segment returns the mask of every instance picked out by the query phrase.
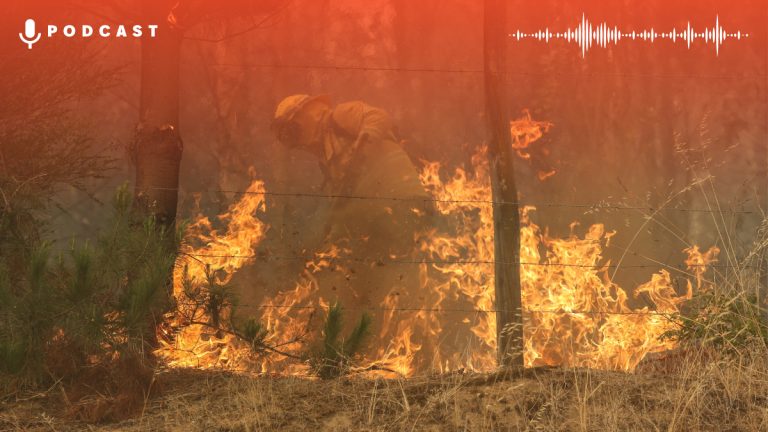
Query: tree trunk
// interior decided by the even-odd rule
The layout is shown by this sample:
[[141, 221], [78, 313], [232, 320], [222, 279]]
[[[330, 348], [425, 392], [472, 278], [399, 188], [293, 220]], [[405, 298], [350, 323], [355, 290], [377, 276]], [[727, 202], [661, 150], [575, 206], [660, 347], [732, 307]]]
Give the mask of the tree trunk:
[[519, 269], [520, 243], [520, 218], [516, 185], [514, 180], [513, 159], [508, 117], [506, 111], [505, 73], [506, 69], [506, 0], [484, 0], [484, 70], [486, 111], [489, 133], [489, 157], [491, 176], [493, 207], [495, 266], [495, 293], [497, 316], [497, 332], [498, 360], [501, 365], [523, 366], [523, 335], [521, 305], [522, 301]]
[[[135, 166], [134, 208], [145, 216], [155, 216], [159, 228], [168, 229], [167, 246], [172, 251], [174, 241], [175, 221], [177, 207], [180, 163], [183, 148], [178, 126], [179, 120], [179, 82], [181, 31], [169, 25], [168, 16], [173, 4], [167, 0], [142, 0], [142, 14], [147, 22], [159, 25], [155, 38], [146, 37], [142, 38], [141, 71], [141, 84], [138, 122], [132, 150], [132, 156]], [[157, 332], [153, 329], [148, 331], [145, 339], [147, 360], [154, 362], [153, 350], [159, 345]], [[173, 270], [169, 267], [166, 286], [166, 296], [173, 297]], [[161, 316], [152, 316], [154, 323], [160, 323]]]
[[155, 38], [142, 38], [141, 88], [139, 121], [136, 132], [133, 155], [136, 169], [134, 201], [136, 207], [148, 214], [155, 215], [160, 224], [173, 229], [177, 209], [179, 173], [182, 150], [182, 142], [179, 132], [179, 65], [181, 41], [181, 30], [171, 27], [168, 22], [168, 15], [172, 6], [171, 1], [143, 0], [142, 4], [144, 17], [149, 22], [159, 24]]

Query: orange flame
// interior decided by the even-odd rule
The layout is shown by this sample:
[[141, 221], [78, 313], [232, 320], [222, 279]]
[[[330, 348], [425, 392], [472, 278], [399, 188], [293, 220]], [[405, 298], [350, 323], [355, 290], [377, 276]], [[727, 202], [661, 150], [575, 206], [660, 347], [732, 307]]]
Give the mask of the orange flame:
[[[462, 369], [486, 371], [496, 367], [496, 316], [494, 312], [493, 225], [490, 185], [486, 149], [482, 147], [472, 158], [472, 172], [457, 168], [450, 179], [443, 180], [439, 162], [425, 162], [419, 179], [434, 198], [438, 213], [450, 223], [451, 229], [434, 228], [414, 234], [422, 262], [417, 262], [420, 278], [419, 286], [404, 294], [393, 288], [374, 311], [376, 330], [371, 342], [373, 346], [364, 356], [361, 369], [406, 376], [425, 370], [444, 371]], [[679, 306], [693, 295], [690, 280], [682, 294], [675, 289], [668, 271], [661, 270], [631, 292], [615, 284], [608, 275], [609, 262], [604, 262], [603, 251], [614, 234], [601, 224], [592, 225], [580, 236], [574, 233], [565, 238], [553, 238], [532, 221], [533, 206], [521, 209], [521, 277], [524, 323], [524, 358], [526, 366], [561, 365], [632, 371], [647, 354], [674, 348], [673, 342], [658, 338], [676, 325], [670, 315], [679, 311]], [[207, 218], [201, 216], [188, 228], [186, 242], [174, 276], [175, 294], [182, 295], [183, 268], [194, 280], [204, 280], [206, 265], [219, 270], [218, 281], [225, 284], [237, 270], [250, 263], [256, 247], [263, 238], [267, 227], [256, 218], [263, 208], [263, 183], [255, 179], [246, 194], [217, 219], [228, 226], [223, 232], [215, 229]], [[267, 342], [286, 352], [301, 352], [307, 341], [318, 336], [319, 322], [312, 323], [315, 309], [328, 310], [328, 302], [319, 296], [317, 273], [328, 271], [355, 252], [333, 244], [310, 259], [296, 287], [261, 301], [261, 321], [270, 332]], [[254, 360], [249, 347], [229, 336], [217, 337], [202, 326], [178, 324], [181, 328], [172, 343], [158, 351], [170, 366], [223, 367], [261, 373], [307, 375], [310, 369], [303, 361], [273, 353]], [[533, 121], [527, 112], [524, 118], [511, 123], [515, 149], [520, 153], [541, 136], [551, 124]], [[715, 261], [719, 251], [714, 247], [703, 253], [696, 246], [686, 249], [688, 266], [699, 290], [705, 283], [703, 276], [706, 266]], [[419, 299], [417, 307], [405, 302], [403, 294]], [[646, 303], [641, 308], [630, 308], [630, 292], [634, 301]]]
[[[214, 278], [217, 284], [226, 285], [240, 268], [252, 262], [256, 247], [264, 237], [266, 226], [255, 215], [264, 211], [264, 183], [254, 179], [241, 199], [229, 207], [227, 211], [216, 218], [226, 227], [223, 231], [216, 229], [208, 218], [201, 215], [186, 228], [185, 239], [175, 265], [173, 277], [174, 295], [179, 302], [181, 313], [171, 318], [171, 326], [179, 331], [171, 338], [166, 335], [161, 335], [166, 344], [156, 353], [171, 366], [208, 368], [213, 367], [234, 367], [246, 356], [248, 347], [229, 334], [219, 335], [205, 324], [181, 322], [179, 317], [195, 313], [186, 309], [191, 307], [185, 303], [185, 278], [197, 286], [206, 282], [211, 270], [215, 271]], [[168, 343], [167, 339], [172, 339], [174, 343]]]
[[549, 154], [548, 149], [542, 147], [537, 151], [541, 154], [534, 161], [530, 152], [532, 144], [540, 139], [554, 125], [550, 122], [533, 120], [529, 112], [526, 108], [523, 112], [523, 116], [517, 119], [510, 121], [510, 132], [512, 140], [512, 147], [521, 158], [535, 164], [538, 170], [537, 175], [541, 182], [556, 174], [556, 170], [550, 167], [547, 167], [544, 161]]

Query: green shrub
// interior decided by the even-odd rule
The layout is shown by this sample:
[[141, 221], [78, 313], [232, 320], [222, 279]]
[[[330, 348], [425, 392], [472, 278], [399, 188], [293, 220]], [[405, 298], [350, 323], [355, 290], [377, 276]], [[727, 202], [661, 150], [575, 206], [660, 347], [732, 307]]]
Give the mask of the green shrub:
[[367, 313], [363, 313], [359, 321], [346, 339], [341, 337], [343, 326], [343, 308], [336, 302], [330, 308], [326, 317], [321, 345], [313, 350], [310, 356], [311, 369], [320, 377], [326, 379], [340, 376], [348, 372], [355, 355], [361, 351], [370, 332], [372, 318]]
[[44, 242], [34, 245], [20, 268], [11, 267], [12, 260], [0, 256], [0, 372], [19, 384], [35, 385], [57, 380], [75, 379], [85, 368], [101, 363], [108, 364], [116, 359], [135, 358], [151, 359], [151, 353], [156, 343], [155, 330], [158, 322], [171, 306], [170, 279], [178, 238], [150, 218], [144, 219], [132, 210], [130, 195], [124, 187], [116, 193], [112, 219], [94, 245], [72, 243], [68, 251], [54, 255], [51, 245]]

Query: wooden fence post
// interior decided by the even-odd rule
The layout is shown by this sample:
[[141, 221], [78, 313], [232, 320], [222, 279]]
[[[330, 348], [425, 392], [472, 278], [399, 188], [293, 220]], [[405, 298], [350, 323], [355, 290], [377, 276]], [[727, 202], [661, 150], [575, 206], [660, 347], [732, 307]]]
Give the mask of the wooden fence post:
[[509, 122], [506, 110], [506, 41], [507, 37], [506, 20], [506, 0], [484, 0], [484, 80], [487, 124], [489, 133], [488, 150], [491, 177], [493, 208], [495, 265], [494, 263], [498, 356], [499, 364], [507, 366], [523, 366], [523, 335], [521, 305], [521, 290], [519, 264], [520, 258], [520, 218], [517, 191], [515, 182]]

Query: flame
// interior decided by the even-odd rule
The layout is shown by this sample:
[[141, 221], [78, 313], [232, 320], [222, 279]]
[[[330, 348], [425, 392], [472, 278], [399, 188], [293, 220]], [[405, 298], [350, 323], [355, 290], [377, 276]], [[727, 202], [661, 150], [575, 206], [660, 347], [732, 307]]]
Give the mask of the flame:
[[717, 247], [713, 247], [702, 253], [697, 245], [694, 245], [684, 250], [688, 254], [688, 258], [684, 261], [690, 271], [691, 270], [695, 275], [697, 283], [697, 288], [702, 288], [702, 277], [709, 265], [717, 261], [717, 256], [720, 251]]
[[548, 149], [541, 147], [537, 152], [539, 157], [534, 160], [530, 152], [532, 144], [540, 139], [554, 125], [550, 122], [533, 120], [528, 109], [523, 109], [523, 116], [517, 119], [510, 121], [510, 132], [512, 140], [512, 149], [514, 149], [519, 157], [533, 164], [537, 167], [537, 176], [541, 182], [556, 174], [556, 169], [544, 165], [544, 160], [549, 154]]
[[[521, 264], [524, 309], [528, 312], [525, 324], [525, 360], [527, 365], [561, 365], [632, 371], [647, 354], [664, 351], [675, 347], [673, 342], [659, 337], [678, 326], [673, 317], [680, 310], [680, 306], [692, 296], [692, 288], [689, 280], [685, 292], [678, 294], [666, 269], [652, 275], [649, 281], [640, 285], [632, 292], [635, 300], [644, 300], [647, 305], [640, 308], [630, 308], [627, 291], [613, 282], [608, 275], [609, 262], [603, 263], [602, 251], [614, 233], [607, 233], [601, 224], [592, 225], [582, 237], [572, 234], [569, 238], [555, 239], [543, 234], [538, 226], [529, 221], [523, 228], [525, 245], [521, 251], [521, 261], [549, 265]], [[541, 257], [537, 251], [542, 245], [546, 250], [546, 257]], [[711, 248], [708, 253], [713, 257], [718, 253], [717, 248]]]
[[[441, 163], [425, 161], [419, 179], [435, 200], [436, 210], [447, 223], [413, 235], [417, 247], [419, 282], [417, 287], [394, 287], [383, 294], [374, 315], [374, 334], [358, 370], [383, 375], [410, 376], [419, 371], [490, 370], [496, 367], [496, 323], [493, 269], [493, 223], [487, 149], [482, 147], [471, 157], [471, 170], [456, 168], [449, 179], [443, 179]], [[612, 264], [602, 256], [615, 233], [596, 223], [579, 234], [578, 224], [572, 224], [570, 237], [554, 238], [533, 222], [534, 207], [521, 208], [521, 280], [524, 326], [524, 361], [527, 366], [558, 365], [632, 371], [646, 355], [674, 348], [674, 343], [659, 337], [677, 325], [671, 315], [676, 314], [695, 289], [689, 279], [683, 292], [675, 288], [668, 270], [659, 270], [646, 282], [629, 291], [617, 285], [608, 274]], [[317, 274], [337, 270], [356, 252], [340, 245], [331, 245], [309, 258], [295, 287], [262, 300], [259, 305], [260, 321], [269, 332], [266, 342], [280, 350], [255, 357], [250, 346], [229, 335], [211, 331], [209, 327], [170, 317], [173, 339], [157, 352], [170, 366], [219, 367], [262, 373], [309, 375], [308, 364], [289, 353], [301, 353], [319, 334], [320, 321], [313, 320], [319, 311], [328, 310], [328, 301], [321, 296]], [[225, 285], [239, 269], [251, 263], [268, 227], [257, 218], [264, 210], [264, 183], [254, 179], [247, 192], [217, 219], [226, 229], [217, 230], [209, 219], [201, 215], [187, 229], [185, 242], [174, 273], [174, 294], [183, 300], [185, 278], [201, 283], [216, 269], [215, 282]], [[526, 151], [552, 124], [532, 120], [527, 110], [523, 118], [510, 122], [514, 148], [521, 157], [531, 157]], [[717, 259], [717, 247], [704, 252], [695, 245], [685, 250], [688, 268], [698, 290], [703, 288], [705, 268]], [[424, 211], [413, 208], [418, 218]]]
[[[329, 302], [317, 294], [319, 286], [314, 274], [330, 269], [336, 265], [337, 259], [350, 253], [349, 249], [331, 244], [322, 251], [317, 252], [313, 258], [305, 263], [305, 269], [294, 289], [282, 292], [265, 299], [260, 306], [262, 310], [261, 322], [265, 324], [269, 335], [265, 342], [272, 346], [278, 346], [284, 352], [299, 352], [309, 340], [319, 336], [316, 327], [320, 327], [320, 321], [314, 321], [316, 310], [329, 311]], [[309, 374], [309, 367], [307, 363], [288, 356], [278, 355], [264, 356], [257, 373], [277, 373], [284, 375], [305, 376]]]
[[496, 314], [491, 312], [494, 308], [493, 253], [493, 222], [492, 207], [485, 202], [490, 200], [490, 187], [486, 148], [482, 148], [470, 159], [475, 172], [471, 176], [463, 169], [456, 169], [453, 176], [447, 183], [440, 179], [440, 162], [425, 162], [420, 177], [422, 183], [435, 199], [438, 211], [443, 215], [450, 217], [458, 229], [452, 233], [439, 233], [435, 230], [421, 235], [420, 249], [429, 260], [437, 261], [445, 264], [431, 264], [435, 273], [434, 280], [444, 282], [433, 284], [434, 289], [446, 292], [435, 306], [442, 307], [442, 302], [453, 289], [464, 302], [464, 308], [480, 311], [465, 318], [463, 324], [472, 324], [469, 329], [475, 338], [470, 355], [463, 360], [454, 356], [446, 364], [476, 370], [489, 370], [495, 367], [496, 333]]
[[[524, 359], [527, 366], [560, 365], [632, 371], [647, 354], [674, 348], [673, 342], [660, 340], [660, 336], [676, 327], [671, 316], [679, 311], [680, 305], [692, 297], [692, 286], [688, 280], [685, 292], [677, 293], [668, 271], [661, 270], [633, 291], [635, 300], [645, 299], [647, 305], [633, 310], [626, 290], [612, 282], [608, 274], [609, 262], [603, 263], [603, 253], [615, 231], [608, 232], [602, 224], [591, 225], [581, 237], [574, 233], [566, 238], [553, 238], [532, 221], [531, 214], [536, 208], [528, 206], [521, 209], [521, 286], [524, 315]], [[432, 233], [421, 247], [433, 257], [443, 260], [469, 256], [474, 265], [459, 264], [433, 267], [452, 278], [452, 283], [481, 311], [493, 310], [494, 299], [493, 276], [493, 227], [490, 186], [485, 149], [481, 149], [472, 159], [474, 174], [470, 176], [464, 169], [457, 169], [450, 181], [440, 182], [438, 163], [426, 163], [421, 180], [438, 201], [438, 209], [445, 214], [452, 214], [463, 219], [458, 225], [467, 228], [451, 236], [436, 236]], [[487, 313], [471, 330], [484, 342], [473, 354], [471, 363], [476, 369], [486, 370], [494, 364], [496, 330], [495, 314]], [[684, 250], [689, 255], [685, 262], [697, 279], [697, 287], [701, 287], [706, 266], [715, 261], [719, 250], [714, 247], [703, 253], [695, 246]], [[472, 214], [479, 214], [479, 223], [471, 223]], [[572, 224], [572, 232], [579, 225]]]
[[214, 367], [237, 367], [247, 356], [247, 344], [241, 343], [231, 334], [220, 334], [204, 324], [210, 317], [198, 313], [188, 301], [185, 291], [185, 279], [197, 286], [203, 284], [211, 277], [216, 284], [223, 286], [230, 282], [232, 277], [239, 269], [253, 261], [256, 247], [265, 236], [266, 226], [255, 215], [264, 211], [264, 182], [254, 179], [239, 201], [230, 206], [227, 211], [217, 217], [219, 223], [226, 228], [222, 231], [216, 228], [209, 218], [200, 215], [186, 228], [185, 239], [174, 267], [173, 282], [174, 294], [181, 312], [169, 318], [171, 331], [166, 330], [160, 339], [164, 345], [156, 352], [169, 366], [209, 368]]

